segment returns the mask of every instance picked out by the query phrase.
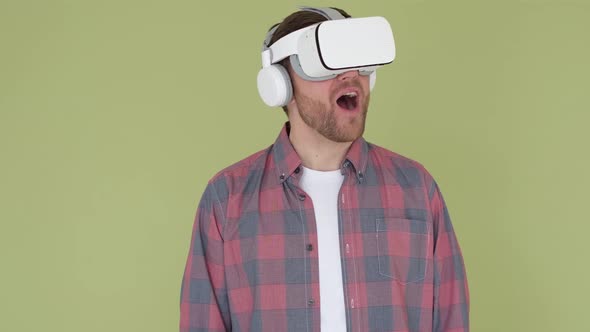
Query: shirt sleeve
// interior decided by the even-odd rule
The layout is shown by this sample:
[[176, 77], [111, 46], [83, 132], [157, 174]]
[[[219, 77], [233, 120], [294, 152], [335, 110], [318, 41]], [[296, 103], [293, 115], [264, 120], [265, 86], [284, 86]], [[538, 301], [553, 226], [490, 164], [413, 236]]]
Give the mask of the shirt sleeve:
[[444, 199], [436, 182], [432, 180], [429, 193], [429, 197], [434, 226], [434, 285], [433, 332], [469, 332], [469, 290], [463, 257]]
[[231, 329], [229, 319], [229, 310], [225, 278], [222, 228], [223, 210], [213, 187], [210, 183], [205, 190], [198, 207], [194, 222], [190, 247], [182, 280], [180, 299], [180, 332], [199, 331], [227, 331]]

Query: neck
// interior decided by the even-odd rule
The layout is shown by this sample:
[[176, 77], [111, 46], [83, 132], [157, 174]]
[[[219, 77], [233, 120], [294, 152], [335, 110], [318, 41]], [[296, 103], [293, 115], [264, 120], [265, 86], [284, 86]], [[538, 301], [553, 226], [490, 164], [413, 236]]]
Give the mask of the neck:
[[302, 123], [291, 123], [291, 128], [289, 138], [295, 150], [301, 159], [303, 166], [314, 170], [323, 171], [330, 171], [339, 169], [352, 142], [335, 142], [326, 138], [313, 129], [306, 125], [299, 119]]

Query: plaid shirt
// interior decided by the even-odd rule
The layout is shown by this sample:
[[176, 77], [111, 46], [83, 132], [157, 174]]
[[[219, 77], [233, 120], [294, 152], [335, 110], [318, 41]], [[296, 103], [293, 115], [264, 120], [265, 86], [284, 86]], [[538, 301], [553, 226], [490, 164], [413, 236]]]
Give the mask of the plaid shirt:
[[[180, 307], [180, 331], [320, 331], [320, 292], [316, 224], [312, 201], [299, 186], [301, 161], [289, 140], [287, 122], [273, 145], [221, 171], [210, 180], [199, 203], [194, 224], [191, 243], [182, 283]], [[461, 332], [469, 330], [469, 293], [463, 258], [441, 192], [431, 175], [418, 163], [359, 138], [351, 146], [340, 168], [345, 178], [339, 194], [338, 209], [342, 274], [348, 331], [429, 331]]]

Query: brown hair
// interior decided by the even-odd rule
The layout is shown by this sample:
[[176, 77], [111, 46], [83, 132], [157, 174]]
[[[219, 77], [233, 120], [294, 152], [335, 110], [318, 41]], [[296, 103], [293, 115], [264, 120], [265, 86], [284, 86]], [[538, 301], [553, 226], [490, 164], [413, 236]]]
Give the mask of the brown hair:
[[[268, 47], [281, 38], [295, 31], [320, 22], [328, 20], [327, 18], [320, 14], [314, 12], [301, 10], [293, 13], [288, 16], [281, 22], [273, 25], [269, 30], [269, 31], [278, 25], [278, 26], [269, 42]], [[278, 62], [287, 69], [289, 68], [289, 57]], [[352, 17], [342, 9], [331, 7], [341, 13], [346, 18]], [[283, 106], [284, 114], [288, 114], [287, 106]]]

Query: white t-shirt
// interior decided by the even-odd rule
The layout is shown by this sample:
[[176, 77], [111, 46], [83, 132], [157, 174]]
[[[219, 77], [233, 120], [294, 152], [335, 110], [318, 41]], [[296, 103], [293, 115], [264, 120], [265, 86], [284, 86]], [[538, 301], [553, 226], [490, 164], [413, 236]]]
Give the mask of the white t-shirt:
[[320, 290], [320, 303], [321, 331], [346, 331], [346, 319], [343, 289], [338, 220], [338, 196], [344, 177], [339, 170], [331, 171], [316, 171], [302, 166], [303, 171], [300, 186], [312, 199], [317, 226], [318, 246]]

